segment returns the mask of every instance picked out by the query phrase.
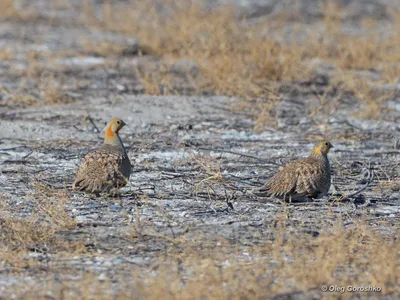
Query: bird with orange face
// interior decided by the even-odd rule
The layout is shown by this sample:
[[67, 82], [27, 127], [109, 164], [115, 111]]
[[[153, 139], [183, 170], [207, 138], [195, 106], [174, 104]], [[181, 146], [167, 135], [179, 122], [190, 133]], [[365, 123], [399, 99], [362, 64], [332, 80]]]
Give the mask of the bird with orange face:
[[80, 167], [77, 172], [76, 178], [72, 185], [73, 189], [97, 194], [104, 193], [114, 195], [118, 194], [118, 190], [128, 183], [131, 172], [131, 164], [125, 148], [118, 133], [126, 124], [120, 118], [112, 118], [106, 127], [105, 132], [104, 143], [99, 149], [89, 152], [83, 159]]
[[265, 183], [261, 188], [253, 192], [256, 196], [273, 197], [288, 200], [298, 200], [308, 198], [318, 198], [327, 194], [331, 184], [331, 170], [329, 161], [327, 155], [329, 151], [334, 146], [328, 141], [324, 140], [315, 146], [308, 157], [295, 160], [288, 163]]

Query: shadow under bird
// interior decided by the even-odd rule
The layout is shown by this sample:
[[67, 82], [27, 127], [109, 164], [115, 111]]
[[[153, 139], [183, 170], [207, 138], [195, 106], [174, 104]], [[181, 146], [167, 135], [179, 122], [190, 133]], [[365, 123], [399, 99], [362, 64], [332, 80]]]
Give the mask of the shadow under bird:
[[125, 148], [119, 135], [119, 131], [127, 124], [119, 118], [114, 118], [110, 120], [105, 129], [104, 143], [101, 147], [86, 154], [83, 159], [80, 167], [77, 172], [76, 178], [72, 186], [73, 190], [85, 191], [85, 192], [98, 194], [103, 193], [114, 195], [118, 194], [118, 190], [128, 183], [131, 172], [131, 164]]
[[317, 144], [313, 149], [311, 153], [308, 157], [294, 160], [288, 163], [265, 183], [260, 189], [253, 191], [256, 196], [267, 197], [274, 197], [287, 200], [301, 200], [309, 198], [320, 198], [328, 193], [331, 183], [331, 167], [327, 156], [330, 150], [333, 146], [329, 141], [325, 140]]

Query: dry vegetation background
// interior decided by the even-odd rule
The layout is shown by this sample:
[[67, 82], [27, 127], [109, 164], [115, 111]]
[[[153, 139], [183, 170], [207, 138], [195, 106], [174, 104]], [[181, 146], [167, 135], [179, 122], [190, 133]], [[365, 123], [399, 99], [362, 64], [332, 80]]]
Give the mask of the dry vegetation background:
[[[77, 298], [82, 299], [261, 299], [268, 298], [291, 299], [363, 297], [395, 299], [400, 296], [399, 189], [399, 151], [400, 5], [395, 1], [288, 1], [281, 5], [275, 1], [260, 1], [254, 6], [239, 5], [233, 1], [158, 0], [134, 1], [67, 0], [41, 1], [0, 0], [0, 116], [2, 125], [27, 124], [35, 119], [46, 124], [50, 140], [35, 141], [34, 136], [44, 133], [38, 128], [29, 139], [19, 140], [6, 130], [1, 136], [0, 213], [0, 296], [4, 298], [35, 299]], [[71, 194], [70, 184], [80, 153], [95, 145], [97, 126], [92, 116], [103, 98], [111, 106], [124, 107], [135, 94], [143, 100], [137, 111], [146, 110], [146, 103], [155, 101], [162, 111], [167, 104], [184, 111], [185, 102], [198, 105], [188, 125], [178, 118], [152, 127], [169, 137], [165, 140], [146, 127], [141, 134], [125, 136], [124, 140], [139, 159], [128, 194], [120, 199], [96, 199]], [[259, 185], [287, 159], [304, 154], [296, 151], [324, 135], [339, 143], [338, 156], [333, 161], [338, 192], [321, 202], [292, 205], [273, 202], [261, 203], [249, 196], [248, 189]], [[322, 293], [321, 285], [379, 287], [380, 293]], [[347, 199], [345, 191], [364, 183], [363, 174], [373, 171], [376, 180], [355, 198]], [[79, 130], [56, 140], [48, 131], [57, 125]], [[178, 150], [184, 153], [171, 167], [168, 154]], [[85, 105], [92, 107], [83, 121], [77, 117], [79, 109]], [[87, 140], [75, 140], [74, 135], [85, 134], [88, 128], [93, 131]], [[178, 139], [188, 132], [194, 132], [189, 140]], [[166, 99], [171, 95], [185, 96]]]

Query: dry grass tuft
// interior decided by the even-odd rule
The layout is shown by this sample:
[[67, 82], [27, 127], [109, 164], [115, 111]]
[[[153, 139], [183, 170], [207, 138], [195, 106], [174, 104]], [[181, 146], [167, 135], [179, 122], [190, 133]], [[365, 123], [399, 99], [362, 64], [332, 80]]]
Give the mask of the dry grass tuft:
[[35, 182], [35, 192], [33, 195], [35, 202], [35, 208], [34, 213], [43, 216], [45, 221], [49, 223], [54, 225], [54, 229], [57, 230], [70, 229], [75, 228], [76, 224], [75, 220], [66, 213], [65, 209], [65, 205], [69, 200], [68, 195], [66, 190], [56, 190], [45, 184], [40, 182]]
[[42, 70], [38, 71], [40, 67], [30, 65], [30, 66], [25, 72], [35, 78], [31, 80], [22, 80], [16, 90], [12, 92], [5, 90], [4, 91], [9, 97], [8, 101], [12, 101], [12, 103], [24, 106], [26, 105], [33, 106], [33, 105], [42, 106], [52, 105], [71, 102], [71, 100], [64, 91], [62, 86], [63, 82], [63, 77], [53, 72], [49, 72]]
[[10, 18], [15, 18], [19, 16], [19, 13], [15, 7], [15, 1], [13, 0], [4, 0], [0, 2], [0, 12], [1, 12], [0, 16], [0, 20], [6, 20]]
[[131, 2], [128, 7], [111, 7], [108, 1], [103, 7], [103, 18], [99, 20], [93, 16], [93, 9], [86, 11], [90, 26], [99, 26], [103, 28], [137, 36], [140, 42], [168, 60], [182, 58], [193, 60], [199, 65], [203, 75], [208, 80], [201, 86], [212, 89], [219, 94], [249, 97], [260, 93], [257, 84], [252, 82], [266, 78], [273, 80], [289, 80], [304, 77], [305, 68], [300, 65], [301, 51], [292, 47], [286, 47], [281, 43], [272, 40], [264, 39], [260, 40], [258, 33], [265, 26], [242, 24], [236, 21], [234, 8], [224, 6], [218, 9], [211, 10], [193, 1], [165, 1], [162, 5], [168, 13], [162, 14], [154, 1], [145, 1], [138, 3]]
[[125, 48], [124, 46], [111, 42], [104, 41], [99, 43], [93, 42], [88, 39], [87, 39], [82, 42], [82, 45], [84, 52], [90, 55], [100, 56], [104, 57], [113, 56], [117, 56], [122, 55]]
[[[339, 222], [334, 232], [325, 234], [313, 239], [308, 235], [299, 233], [288, 236], [284, 227], [274, 231], [274, 240], [261, 246], [243, 247], [235, 251], [229, 243], [219, 243], [217, 247], [202, 248], [202, 245], [189, 243], [180, 254], [175, 254], [176, 250], [171, 249], [168, 255], [154, 280], [150, 280], [147, 287], [144, 291], [144, 296], [154, 298], [163, 294], [171, 295], [171, 299], [178, 298], [183, 298], [190, 293], [193, 297], [198, 299], [203, 297], [240, 299], [244, 297], [261, 298], [266, 295], [272, 295], [284, 292], [319, 290], [322, 285], [329, 285], [346, 286], [350, 285], [365, 286], [371, 285], [381, 287], [383, 296], [397, 292], [396, 286], [400, 279], [397, 274], [399, 267], [398, 263], [399, 243], [394, 240], [385, 240], [362, 227], [345, 230]], [[358, 274], [366, 275], [360, 278]], [[377, 272], [383, 276], [376, 276]]]
[[29, 251], [37, 252], [61, 252], [82, 247], [75, 243], [66, 243], [57, 237], [57, 233], [62, 230], [70, 230], [76, 227], [76, 223], [74, 219], [68, 215], [65, 209], [65, 204], [69, 200], [65, 190], [55, 190], [41, 183], [35, 182], [35, 193], [28, 197], [34, 201], [34, 205], [29, 216], [18, 218], [12, 217], [12, 207], [3, 206], [0, 220], [3, 228], [0, 232], [0, 257], [5, 265], [12, 262], [8, 267], [15, 267], [18, 262], [23, 264]]
[[[379, 287], [381, 292], [368, 292], [369, 296], [399, 295], [399, 262], [400, 244], [396, 239], [384, 237], [376, 234], [367, 227], [362, 220], [350, 228], [345, 228], [341, 221], [334, 222], [331, 230], [316, 237], [300, 232], [292, 232], [288, 234], [284, 219], [278, 217], [275, 229], [272, 229], [273, 238], [258, 245], [233, 244], [227, 240], [219, 240], [211, 241], [199, 235], [182, 236], [175, 238], [165, 251], [161, 254], [145, 269], [132, 265], [122, 270], [119, 276], [113, 277], [113, 281], [106, 279], [100, 279], [96, 273], [88, 272], [78, 275], [79, 280], [67, 281], [60, 283], [51, 278], [47, 278], [44, 283], [52, 288], [39, 290], [35, 284], [30, 290], [29, 295], [37, 297], [61, 295], [68, 299], [77, 296], [81, 299], [92, 299], [101, 296], [102, 299], [127, 299], [133, 297], [151, 299], [185, 299], [189, 298], [234, 299], [262, 298], [294, 293], [314, 293], [327, 297], [340, 297], [356, 294], [347, 292], [321, 292], [322, 285], [342, 287], [354, 286], [359, 287]], [[117, 290], [110, 287], [116, 283], [120, 286]], [[17, 283], [13, 290], [19, 290]]]
[[68, 98], [64, 96], [61, 85], [62, 83], [60, 79], [56, 77], [53, 73], [42, 73], [38, 86], [39, 94], [42, 101], [42, 105], [51, 105], [68, 102]]
[[[17, 218], [12, 211], [12, 207], [6, 207], [3, 202], [2, 210], [0, 216], [0, 220], [2, 228], [0, 232], [0, 266], [2, 270], [1, 275], [5, 272], [9, 277], [43, 274], [52, 274], [50, 270], [52, 266], [44, 257], [51, 258], [61, 257], [66, 259], [87, 252], [84, 241], [76, 240], [67, 241], [60, 233], [76, 228], [76, 223], [74, 219], [68, 215], [65, 209], [65, 205], [69, 200], [65, 190], [55, 190], [44, 184], [37, 182], [35, 184], [35, 192], [26, 198], [27, 203], [30, 200], [34, 202], [34, 206], [28, 216]], [[21, 292], [21, 297], [26, 298], [27, 280], [17, 281], [18, 286], [17, 291], [8, 290], [6, 287], [1, 290], [2, 295], [9, 292], [15, 294]], [[32, 288], [41, 294], [43, 290], [40, 285], [36, 285]]]
[[[82, 44], [84, 52], [105, 57], [129, 55], [153, 55], [154, 61], [133, 68], [133, 74], [142, 85], [145, 93], [158, 95], [173, 94], [195, 94], [208, 93], [240, 97], [245, 104], [239, 107], [254, 112], [258, 129], [276, 125], [277, 112], [284, 92], [278, 92], [282, 83], [294, 83], [313, 82], [315, 75], [321, 73], [321, 63], [333, 67], [324, 71], [332, 79], [324, 89], [328, 91], [338, 88], [339, 94], [348, 93], [360, 103], [360, 118], [384, 118], [386, 102], [393, 98], [393, 93], [375, 86], [383, 84], [395, 84], [400, 76], [400, 41], [400, 12], [393, 9], [386, 10], [391, 19], [386, 31], [380, 30], [379, 21], [372, 18], [361, 16], [353, 30], [347, 30], [349, 18], [343, 7], [331, 1], [322, 2], [322, 17], [311, 24], [292, 22], [293, 13], [251, 19], [240, 13], [234, 6], [222, 5], [213, 8], [194, 0], [147, 0], [142, 1], [104, 1], [100, 3], [85, 0], [81, 5], [68, 5], [68, 1], [57, 2], [52, 9], [79, 9], [80, 17], [77, 23], [94, 32], [106, 31], [103, 41], [84, 40]], [[40, 75], [52, 61], [33, 52], [28, 58], [28, 67], [20, 75], [31, 79]], [[3, 18], [20, 18], [21, 10], [15, 0], [2, 1]], [[123, 45], [108, 40], [110, 31], [120, 35], [138, 39], [137, 49], [127, 49], [127, 44]], [[67, 101], [54, 94], [56, 88], [52, 88], [51, 95], [44, 95], [49, 103]], [[318, 111], [328, 114], [335, 110], [329, 97], [323, 104], [329, 108]], [[185, 70], [176, 70], [175, 65], [196, 64], [196, 73], [189, 67]], [[29, 15], [39, 15], [38, 11], [31, 11], [36, 7], [32, 5], [26, 10]], [[303, 91], [313, 95], [314, 91], [310, 86]], [[308, 113], [312, 115], [316, 112], [312, 108]], [[32, 105], [32, 96], [26, 101]], [[375, 79], [369, 80], [371, 73]], [[293, 6], [294, 12], [299, 7]], [[49, 27], [54, 20], [49, 20]]]
[[35, 20], [38, 16], [37, 12], [34, 7], [31, 7], [28, 2], [24, 1], [8, 0], [2, 0], [0, 3], [0, 21], [17, 20], [21, 20], [25, 21], [30, 20]]
[[10, 49], [6, 48], [7, 49], [0, 49], [0, 62], [2, 61], [6, 61], [12, 59], [13, 57], [12, 51]]
[[[84, 7], [84, 19], [90, 28], [100, 28], [114, 31], [139, 38], [140, 44], [148, 46], [165, 61], [174, 61], [178, 59], [187, 59], [199, 65], [200, 75], [191, 83], [199, 92], [204, 90], [211, 91], [217, 94], [237, 96], [247, 100], [260, 99], [263, 105], [251, 105], [251, 109], [256, 113], [258, 124], [274, 123], [274, 113], [270, 113], [279, 103], [275, 91], [277, 82], [296, 82], [313, 79], [315, 70], [309, 60], [317, 58], [334, 65], [340, 78], [345, 78], [345, 81], [333, 80], [333, 84], [352, 94], [361, 104], [361, 117], [381, 117], [383, 107], [387, 100], [392, 98], [392, 94], [384, 93], [376, 99], [370, 84], [360, 75], [354, 75], [354, 71], [375, 70], [382, 78], [381, 82], [393, 82], [400, 74], [398, 69], [400, 36], [395, 32], [399, 32], [398, 12], [391, 12], [393, 33], [383, 36], [376, 28], [377, 21], [366, 17], [359, 20], [361, 31], [357, 34], [344, 32], [342, 27], [345, 21], [343, 7], [328, 1], [324, 3], [322, 23], [314, 26], [312, 30], [303, 30], [290, 23], [284, 15], [273, 18], [265, 18], [255, 21], [239, 16], [238, 12], [231, 6], [221, 6], [211, 9], [195, 1], [165, 0], [161, 2], [149, 0], [147, 1], [132, 1], [125, 4], [113, 4], [107, 1], [99, 9], [88, 4]], [[160, 93], [160, 81], [172, 81], [163, 67], [140, 76], [146, 87], [145, 91], [153, 94], [176, 93], [175, 89], [168, 87]]]
[[386, 111], [385, 105], [389, 100], [394, 99], [395, 95], [395, 90], [387, 91], [380, 89], [375, 85], [374, 87], [367, 79], [351, 74], [343, 74], [342, 76], [334, 78], [334, 81], [337, 87], [338, 87], [345, 93], [350, 93], [356, 97], [362, 106], [361, 105], [361, 110], [354, 114], [353, 116], [368, 119], [379, 119], [383, 118]]
[[194, 77], [190, 75], [190, 72], [186, 72], [183, 70], [179, 70], [170, 63], [154, 63], [146, 62], [133, 68], [133, 72], [135, 76], [140, 82], [146, 94], [155, 95], [180, 94], [184, 94], [187, 92], [194, 93], [197, 89]]

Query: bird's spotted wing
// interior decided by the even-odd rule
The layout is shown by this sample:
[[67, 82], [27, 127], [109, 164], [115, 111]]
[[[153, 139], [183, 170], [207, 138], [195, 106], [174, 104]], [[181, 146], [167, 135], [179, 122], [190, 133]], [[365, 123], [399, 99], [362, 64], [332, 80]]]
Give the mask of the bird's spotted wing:
[[295, 194], [311, 197], [316, 197], [322, 190], [321, 181], [325, 174], [325, 171], [323, 162], [317, 159], [311, 158], [305, 158], [298, 164], [296, 169], [297, 177], [297, 184]]
[[323, 170], [321, 162], [316, 159], [302, 158], [303, 159], [298, 159], [288, 163], [272, 177], [268, 180], [264, 186], [259, 189], [259, 194], [266, 196], [284, 197], [286, 198], [290, 197], [293, 199], [308, 196], [313, 196], [319, 192], [319, 185], [318, 180]]
[[285, 165], [260, 188], [259, 192], [265, 194], [265, 196], [284, 196], [288, 194], [292, 193], [296, 190], [297, 182], [296, 163], [295, 165], [296, 160]]
[[83, 159], [80, 167], [77, 173], [76, 179], [73, 185], [73, 189], [84, 190], [89, 192], [98, 193], [108, 191], [113, 188], [118, 188], [123, 186], [126, 184], [126, 180], [120, 171], [125, 158], [122, 152], [117, 152], [103, 151], [100, 149], [88, 153]]

